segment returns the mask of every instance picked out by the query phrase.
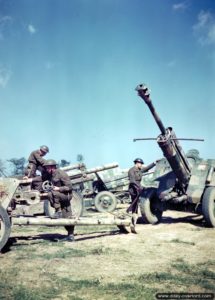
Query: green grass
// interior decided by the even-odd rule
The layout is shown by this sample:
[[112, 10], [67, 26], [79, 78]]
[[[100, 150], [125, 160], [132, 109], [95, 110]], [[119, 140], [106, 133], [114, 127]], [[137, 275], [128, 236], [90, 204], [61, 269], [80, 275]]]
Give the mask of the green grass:
[[[70, 248], [66, 247], [65, 243], [57, 242], [43, 241], [43, 244], [39, 243], [40, 245], [40, 251], [38, 251], [38, 243], [32, 244], [30, 248], [27, 242], [25, 240], [25, 244], [19, 244], [13, 246], [16, 253], [16, 260], [23, 260], [28, 261], [38, 259], [52, 260], [53, 259], [65, 259], [75, 257], [85, 257], [91, 255], [97, 256], [98, 255], [114, 255], [118, 254], [123, 255], [129, 255], [129, 252], [125, 249], [120, 249], [115, 250], [111, 248], [102, 246], [104, 245], [99, 245], [93, 248], [83, 249], [85, 250], [74, 248]], [[48, 245], [52, 247], [52, 252], [46, 252], [47, 246]]]
[[45, 258], [43, 259], [49, 260], [57, 258], [66, 259], [64, 258], [79, 257], [85, 257], [87, 254], [87, 252], [83, 250], [75, 249], [63, 249], [54, 253], [46, 253], [42, 255], [36, 256], [38, 257]]
[[[145, 273], [138, 276], [130, 276], [123, 278], [121, 282], [107, 283], [102, 282], [99, 278], [88, 280], [89, 279], [75, 280], [67, 276], [59, 277], [57, 273], [45, 273], [35, 287], [34, 282], [30, 283], [34, 285], [29, 287], [29, 283], [23, 284], [19, 279], [19, 275], [21, 271], [17, 268], [10, 268], [0, 272], [0, 299], [8, 300], [12, 299], [19, 300], [30, 300], [61, 299], [81, 300], [88, 299], [99, 299], [110, 300], [114, 299], [121, 300], [130, 299], [137, 300], [144, 299], [148, 300], [155, 299], [156, 292], [165, 292], [169, 291], [178, 292], [189, 292], [201, 289], [202, 292], [215, 292], [215, 273], [207, 268], [213, 267], [215, 263], [214, 261], [193, 265], [186, 263], [183, 259], [179, 259], [170, 265], [168, 271], [164, 271], [149, 273]], [[67, 255], [79, 255], [80, 253], [70, 251]], [[102, 254], [104, 253], [102, 249]]]
[[192, 245], [194, 246], [196, 244], [194, 242], [184, 241], [183, 241], [179, 239], [173, 239], [168, 242], [173, 243], [178, 243]]

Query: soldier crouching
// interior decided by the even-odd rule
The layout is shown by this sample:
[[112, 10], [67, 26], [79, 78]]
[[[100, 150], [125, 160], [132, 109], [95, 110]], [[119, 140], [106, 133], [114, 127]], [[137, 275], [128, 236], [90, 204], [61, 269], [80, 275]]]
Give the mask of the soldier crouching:
[[[45, 179], [50, 181], [53, 185], [52, 191], [48, 193], [48, 199], [53, 207], [54, 207], [56, 211], [53, 217], [56, 218], [71, 218], [72, 216], [72, 211], [70, 202], [72, 198], [72, 184], [69, 177], [66, 172], [62, 171], [64, 170], [57, 169], [57, 164], [55, 160], [50, 159], [45, 162], [44, 166], [45, 170]], [[66, 231], [67, 229], [68, 235], [64, 240], [73, 241], [74, 241], [74, 226], [70, 225], [72, 226], [65, 226]]]

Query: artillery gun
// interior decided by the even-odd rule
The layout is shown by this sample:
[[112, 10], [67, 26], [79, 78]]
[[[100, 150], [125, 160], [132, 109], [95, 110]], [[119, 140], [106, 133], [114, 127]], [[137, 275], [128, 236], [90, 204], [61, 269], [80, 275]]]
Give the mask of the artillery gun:
[[[106, 184], [103, 179], [99, 174], [113, 169], [118, 167], [118, 163], [113, 163], [89, 169], [83, 164], [72, 165], [61, 168], [63, 170], [67, 172], [73, 185], [73, 194], [76, 195], [75, 199], [80, 199], [80, 201], [73, 200], [73, 206], [80, 206], [77, 208], [72, 208], [80, 211], [78, 215], [81, 215], [85, 206], [91, 206], [95, 205], [96, 210], [100, 212], [106, 212], [104, 211], [112, 212], [116, 207], [118, 199], [117, 197], [120, 192], [116, 190], [110, 191], [111, 186]], [[20, 215], [35, 215], [44, 214], [49, 217], [52, 217], [54, 213], [54, 209], [51, 207], [50, 203], [46, 198], [47, 192], [52, 191], [52, 186], [49, 181], [44, 181], [41, 187], [38, 186], [37, 180], [41, 181], [41, 177], [35, 177], [31, 179], [20, 180], [12, 201], [13, 214]], [[35, 185], [37, 188], [33, 189]]]
[[[44, 214], [50, 217], [52, 217], [54, 210], [50, 205], [47, 199], [47, 194], [50, 190], [50, 185], [44, 182], [40, 188], [37, 180], [41, 181], [40, 175], [29, 179], [19, 179], [18, 181], [19, 183], [16, 189], [12, 200], [10, 204], [10, 209], [13, 211], [13, 215], [37, 215]], [[74, 189], [73, 196], [73, 201], [72, 206], [77, 215], [82, 215], [83, 211], [83, 201], [82, 197], [78, 191]], [[86, 167], [82, 164], [77, 164], [75, 165], [71, 165], [61, 169], [71, 170], [76, 173]], [[86, 180], [92, 180], [92, 178], [85, 178], [84, 180], [78, 179], [75, 176], [74, 180], [74, 184], [82, 184]]]
[[[41, 192], [37, 190], [31, 190], [32, 179], [24, 179], [20, 180], [16, 178], [0, 178], [0, 252], [9, 238], [12, 225], [29, 225], [52, 226], [67, 226], [71, 225], [75, 226], [84, 225], [116, 225], [121, 231], [126, 233], [131, 231], [136, 233], [133, 220], [131, 216], [119, 215], [114, 215], [108, 218], [106, 217], [91, 218], [82, 216], [84, 206], [83, 201], [83, 197], [78, 190], [73, 191], [71, 203], [73, 218], [53, 219], [51, 218], [53, 213], [50, 209], [51, 207], [47, 198], [47, 193], [53, 188], [49, 182], [43, 182], [43, 191]], [[113, 168], [114, 167], [119, 166], [115, 164], [112, 164], [85, 171], [85, 176], [82, 172], [74, 178], [71, 174], [71, 181], [76, 185], [85, 183], [85, 182], [93, 180], [92, 173]], [[39, 214], [43, 214], [45, 210], [46, 216], [36, 216]], [[110, 201], [103, 198], [103, 201]], [[108, 203], [106, 207], [110, 207]], [[108, 190], [107, 193], [111, 194]]]
[[[110, 212], [114, 211], [116, 207], [118, 202], [122, 202], [129, 199], [128, 188], [128, 177], [124, 175], [114, 175], [113, 169], [118, 168], [118, 163], [112, 163], [88, 169], [86, 168], [87, 167], [75, 170], [73, 168], [72, 173], [70, 166], [63, 168], [69, 176], [73, 185], [73, 189], [83, 197], [84, 207], [90, 207], [95, 206], [95, 209], [99, 212]], [[48, 201], [44, 202], [45, 208], [45, 214], [52, 217], [53, 211]], [[46, 188], [49, 189], [50, 187], [48, 182], [45, 182]]]
[[205, 160], [199, 157], [197, 150], [190, 150], [186, 156], [179, 142], [179, 140], [171, 127], [165, 128], [151, 101], [148, 88], [143, 83], [136, 87], [137, 94], [142, 98], [149, 108], [161, 132], [156, 140], [163, 153], [164, 157], [157, 164], [151, 179], [147, 178], [147, 186], [142, 193], [140, 197], [140, 207], [142, 215], [146, 221], [152, 224], [158, 223], [162, 218], [162, 214], [164, 210], [171, 209], [182, 210], [202, 214], [208, 226], [215, 227], [215, 159], [209, 159]]

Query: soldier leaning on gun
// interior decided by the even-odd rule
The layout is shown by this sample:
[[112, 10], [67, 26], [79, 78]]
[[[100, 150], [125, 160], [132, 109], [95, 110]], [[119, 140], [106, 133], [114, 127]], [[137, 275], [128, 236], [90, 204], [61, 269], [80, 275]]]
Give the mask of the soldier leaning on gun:
[[[48, 198], [51, 204], [55, 209], [56, 211], [54, 215], [54, 218], [70, 218], [72, 217], [72, 213], [70, 201], [72, 198], [72, 189], [73, 189], [71, 181], [69, 177], [65, 171], [58, 169], [57, 168], [57, 164], [55, 160], [51, 159], [48, 159], [44, 164], [45, 172], [43, 175], [43, 180], [49, 180], [53, 185], [53, 189], [52, 191], [48, 193]], [[74, 226], [65, 226], [66, 231], [67, 229], [68, 235], [64, 240], [73, 241], [74, 241]]]
[[41, 146], [39, 150], [32, 151], [29, 157], [28, 162], [29, 162], [25, 170], [25, 177], [30, 178], [36, 177], [36, 171], [39, 170], [42, 174], [44, 164], [46, 160], [42, 157], [44, 156], [49, 152], [49, 148], [47, 146], [43, 145], [44, 146]]
[[129, 182], [129, 191], [131, 198], [132, 202], [127, 211], [128, 212], [132, 211], [132, 213], [137, 213], [138, 207], [138, 203], [139, 197], [143, 189], [142, 185], [141, 187], [141, 182], [143, 174], [155, 166], [157, 164], [154, 162], [152, 163], [147, 166], [143, 166], [144, 163], [142, 159], [141, 158], [137, 158], [134, 160], [134, 164], [136, 164], [131, 168], [130, 168], [128, 172]]

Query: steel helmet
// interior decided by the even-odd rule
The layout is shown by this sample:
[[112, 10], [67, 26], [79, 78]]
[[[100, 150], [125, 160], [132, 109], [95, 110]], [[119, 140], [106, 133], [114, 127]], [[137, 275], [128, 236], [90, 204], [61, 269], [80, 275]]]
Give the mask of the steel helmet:
[[141, 158], [136, 158], [134, 161], [134, 163], [140, 162], [138, 163], [144, 164], [143, 160]]
[[57, 162], [55, 160], [51, 159], [48, 160], [47, 159], [43, 166], [56, 166], [57, 164]]
[[45, 153], [48, 153], [49, 152], [49, 148], [45, 145], [41, 145], [43, 146], [40, 146], [40, 150]]

